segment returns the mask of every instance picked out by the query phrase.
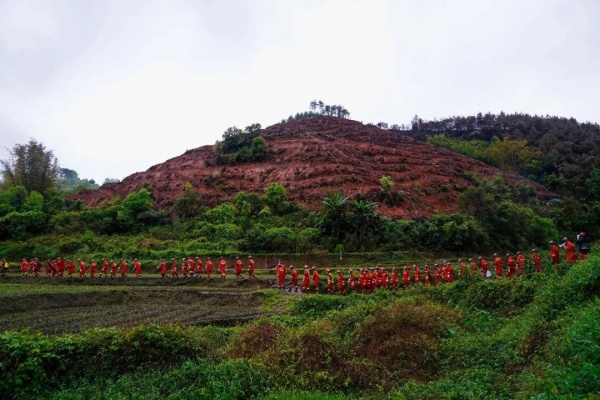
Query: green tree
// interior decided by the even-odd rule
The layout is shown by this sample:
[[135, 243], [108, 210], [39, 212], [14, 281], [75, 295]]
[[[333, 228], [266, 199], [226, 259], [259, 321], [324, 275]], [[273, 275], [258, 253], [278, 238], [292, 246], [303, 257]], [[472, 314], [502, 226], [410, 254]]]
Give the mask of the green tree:
[[395, 184], [393, 180], [390, 176], [386, 175], [383, 175], [380, 179], [381, 191], [385, 193], [389, 193], [393, 188]]
[[287, 205], [288, 201], [287, 194], [285, 187], [277, 183], [273, 183], [263, 189], [264, 193], [264, 201], [271, 209], [275, 214], [281, 214], [287, 209]]
[[35, 211], [42, 212], [44, 205], [44, 199], [42, 195], [35, 191], [31, 191], [24, 204], [23, 209], [25, 211]]
[[354, 218], [355, 231], [357, 232], [358, 238], [361, 245], [365, 244], [366, 240], [367, 239], [375, 236], [379, 229], [380, 225], [380, 218], [376, 211], [377, 209], [377, 204], [372, 202], [365, 202], [362, 200], [355, 201], [351, 204], [351, 208]]
[[600, 200], [600, 168], [594, 168], [591, 172], [588, 179], [586, 181], [586, 185], [589, 197], [593, 199]]
[[349, 217], [348, 212], [347, 197], [341, 193], [336, 192], [327, 194], [321, 204], [323, 207], [323, 212], [320, 225], [322, 230], [327, 234], [328, 234], [339, 240], [344, 236], [345, 231], [349, 224]]
[[152, 212], [153, 201], [150, 192], [146, 189], [143, 188], [138, 191], [130, 193], [122, 202], [117, 213], [117, 219], [123, 229], [127, 230], [140, 228], [145, 220], [148, 213]]
[[504, 170], [511, 171], [518, 171], [528, 166], [532, 160], [541, 156], [539, 150], [530, 148], [525, 139], [514, 139], [504, 138], [501, 140], [496, 137], [495, 136], [487, 151], [496, 166]]
[[197, 216], [202, 207], [202, 200], [199, 192], [195, 190], [190, 182], [187, 182], [184, 187], [184, 194], [180, 197], [175, 200], [174, 207], [173, 209], [175, 213], [180, 219], [185, 220], [190, 219]]
[[45, 195], [50, 189], [54, 187], [59, 171], [58, 162], [52, 150], [47, 150], [45, 146], [33, 138], [26, 144], [17, 144], [9, 151], [10, 155], [9, 159], [0, 161], [2, 175], [5, 185], [12, 186], [21, 185], [29, 192], [33, 190]]
[[19, 186], [13, 186], [0, 195], [0, 204], [4, 205], [3, 208], [7, 209], [7, 212], [14, 211], [21, 212], [28, 196], [27, 191], [23, 186], [17, 185]]

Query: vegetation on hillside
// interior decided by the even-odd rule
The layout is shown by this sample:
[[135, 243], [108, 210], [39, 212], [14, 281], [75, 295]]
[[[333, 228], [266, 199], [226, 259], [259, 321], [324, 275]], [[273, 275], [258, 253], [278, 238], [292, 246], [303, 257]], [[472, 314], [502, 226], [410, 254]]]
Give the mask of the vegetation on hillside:
[[[436, 144], [460, 152], [501, 168], [518, 172], [523, 176], [542, 184], [558, 194], [584, 200], [586, 204], [600, 200], [600, 193], [596, 190], [600, 178], [600, 124], [587, 122], [581, 123], [572, 118], [566, 118], [520, 114], [484, 114], [480, 113], [475, 116], [446, 118], [441, 120], [425, 121], [417, 117], [413, 118], [412, 129], [406, 133], [420, 140], [429, 140]], [[503, 147], [499, 147], [503, 143], [507, 144]]]
[[216, 162], [218, 165], [231, 164], [260, 161], [265, 158], [266, 140], [259, 135], [261, 129], [261, 125], [257, 123], [249, 126], [242, 130], [236, 127], [231, 127], [226, 130], [222, 137], [222, 141], [216, 142]]

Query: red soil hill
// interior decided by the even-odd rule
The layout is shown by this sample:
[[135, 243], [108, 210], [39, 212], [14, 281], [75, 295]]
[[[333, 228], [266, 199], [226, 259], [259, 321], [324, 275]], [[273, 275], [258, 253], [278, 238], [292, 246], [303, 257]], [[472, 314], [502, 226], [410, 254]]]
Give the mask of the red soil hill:
[[105, 184], [98, 190], [84, 190], [76, 196], [89, 205], [96, 205], [115, 196], [125, 197], [148, 181], [151, 185], [157, 209], [171, 207], [175, 199], [181, 196], [188, 181], [199, 191], [207, 205], [214, 205], [231, 198], [240, 191], [261, 193], [266, 186], [278, 182], [286, 188], [290, 199], [316, 209], [327, 192], [340, 191], [350, 198], [366, 198], [372, 200], [381, 200], [380, 177], [390, 175], [395, 183], [394, 192], [399, 192], [401, 200], [391, 207], [381, 202], [377, 211], [384, 215], [406, 218], [427, 217], [437, 212], [448, 213], [456, 211], [461, 190], [472, 185], [468, 175], [475, 173], [483, 179], [501, 175], [509, 182], [520, 182], [532, 185], [540, 198], [548, 198], [552, 196], [543, 187], [518, 176], [508, 174], [462, 155], [395, 133], [348, 119], [322, 116], [273, 125], [263, 130], [261, 134], [267, 141], [267, 158], [261, 162], [227, 165], [215, 165], [215, 146], [202, 146], [152, 167], [145, 172], [135, 173], [119, 183]]

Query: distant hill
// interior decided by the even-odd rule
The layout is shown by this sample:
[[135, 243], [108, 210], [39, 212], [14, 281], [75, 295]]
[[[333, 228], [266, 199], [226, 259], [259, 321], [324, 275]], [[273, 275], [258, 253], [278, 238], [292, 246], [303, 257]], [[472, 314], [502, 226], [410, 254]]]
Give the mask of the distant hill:
[[[424, 140], [433, 136], [443, 134], [451, 138], [469, 141], [478, 140], [490, 143], [494, 138], [526, 139], [528, 146], [540, 151], [541, 157], [519, 171], [522, 175], [541, 183], [550, 190], [560, 194], [590, 201], [600, 201], [600, 182], [598, 178], [600, 174], [600, 124], [590, 122], [579, 122], [573, 118], [531, 115], [521, 113], [479, 114], [471, 116], [458, 116], [429, 121], [415, 117], [409, 130], [403, 132], [414, 138]], [[594, 185], [590, 185], [590, 178], [595, 181]], [[596, 186], [594, 190], [590, 190], [590, 186]]]
[[[146, 171], [132, 174], [119, 183], [104, 184], [97, 190], [84, 190], [75, 196], [89, 205], [96, 205], [115, 196], [124, 197], [147, 182], [151, 185], [156, 207], [163, 209], [171, 207], [176, 199], [183, 195], [185, 182], [190, 182], [201, 194], [206, 205], [214, 205], [231, 198], [240, 191], [259, 193], [269, 184], [278, 183], [286, 187], [290, 199], [316, 209], [327, 192], [339, 191], [351, 198], [362, 198], [380, 202], [378, 212], [384, 215], [407, 218], [428, 217], [437, 212], [447, 213], [457, 211], [460, 192], [473, 184], [474, 176], [487, 179], [501, 174], [508, 183], [532, 185], [539, 198], [546, 199], [554, 196], [543, 187], [516, 175], [508, 174], [472, 159], [395, 132], [343, 118], [319, 116], [274, 125], [260, 131], [260, 136], [267, 140], [266, 155], [264, 161], [229, 165], [216, 165], [216, 146], [202, 146], [152, 167]], [[392, 193], [385, 195], [381, 192], [380, 177], [389, 175], [395, 183]]]

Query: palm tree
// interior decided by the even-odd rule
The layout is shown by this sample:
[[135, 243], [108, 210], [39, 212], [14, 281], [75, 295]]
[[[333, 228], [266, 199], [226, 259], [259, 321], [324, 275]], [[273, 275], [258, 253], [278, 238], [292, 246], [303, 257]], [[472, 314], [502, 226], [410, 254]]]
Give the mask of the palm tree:
[[352, 209], [354, 216], [355, 228], [358, 233], [359, 243], [365, 243], [365, 238], [372, 233], [376, 233], [379, 227], [379, 216], [376, 211], [378, 205], [373, 202], [364, 202], [364, 200], [359, 200], [352, 203]]
[[344, 228], [348, 225], [349, 219], [347, 213], [347, 197], [342, 193], [331, 193], [326, 195], [321, 203], [324, 209], [324, 210], [321, 222], [321, 227], [326, 233], [330, 233], [334, 238], [341, 239]]

